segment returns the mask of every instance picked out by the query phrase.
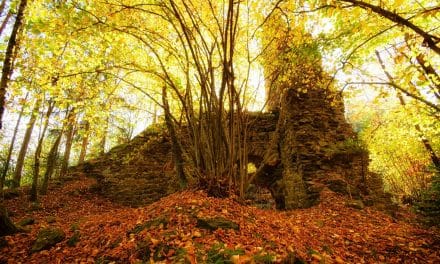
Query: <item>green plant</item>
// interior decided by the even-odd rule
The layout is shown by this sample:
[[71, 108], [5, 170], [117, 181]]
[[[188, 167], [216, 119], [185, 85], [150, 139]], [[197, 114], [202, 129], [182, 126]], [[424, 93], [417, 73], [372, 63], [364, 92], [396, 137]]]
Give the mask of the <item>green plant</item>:
[[226, 248], [224, 244], [222, 243], [221, 243], [213, 245], [208, 251], [207, 254], [207, 263], [218, 264], [223, 264], [232, 263], [231, 258], [232, 256], [237, 255], [244, 255], [245, 251], [243, 249], [237, 248], [239, 249], [234, 249]]
[[420, 201], [415, 204], [415, 209], [424, 216], [426, 217], [426, 223], [430, 225], [440, 225], [440, 172], [436, 172], [433, 177], [430, 185], [428, 189], [422, 192]]
[[252, 257], [255, 263], [267, 264], [274, 263], [275, 256], [271, 254], [264, 252], [260, 252]]

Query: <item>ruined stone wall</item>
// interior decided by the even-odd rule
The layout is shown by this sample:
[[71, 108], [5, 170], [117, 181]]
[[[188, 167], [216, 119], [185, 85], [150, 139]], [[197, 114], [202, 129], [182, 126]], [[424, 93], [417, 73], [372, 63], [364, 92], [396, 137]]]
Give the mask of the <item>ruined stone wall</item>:
[[[322, 102], [327, 96], [316, 91], [301, 97], [290, 96], [291, 104], [295, 109], [290, 116], [281, 116], [277, 113], [248, 113], [248, 139], [249, 161], [255, 164], [258, 168], [263, 162], [273, 139], [276, 135], [277, 126], [281, 122], [288, 123], [286, 129], [291, 132], [285, 134], [283, 148], [293, 150], [294, 156], [283, 156], [282, 159], [296, 159], [293, 167], [279, 167], [268, 174], [267, 179], [257, 180], [265, 187], [271, 189], [279, 208], [294, 208], [307, 206], [316, 203], [321, 189], [326, 186], [337, 192], [355, 196], [360, 194], [368, 163], [368, 154], [347, 144], [347, 140], [353, 138], [354, 134], [349, 124], [345, 121], [342, 102], [335, 104], [337, 107]], [[117, 202], [128, 205], [135, 206], [148, 204], [177, 190], [178, 186], [174, 173], [174, 167], [172, 163], [171, 145], [168, 136], [163, 132], [153, 132], [146, 130], [127, 144], [118, 146], [114, 148], [103, 156], [72, 169], [72, 171], [82, 171], [97, 178], [98, 182], [97, 189], [101, 194]], [[302, 184], [307, 190], [306, 195], [297, 188]], [[285, 168], [288, 173], [282, 173]]]
[[299, 89], [285, 89], [282, 99], [276, 131], [272, 132], [271, 141], [266, 150], [262, 165], [257, 173], [257, 184], [270, 188], [279, 209], [301, 208], [308, 207], [319, 202], [320, 191], [325, 187], [337, 192], [359, 198], [369, 193], [367, 184], [368, 172], [368, 153], [357, 140], [356, 136], [351, 127], [345, 120], [343, 103], [336, 93], [326, 89], [312, 88], [305, 92], [298, 92]]

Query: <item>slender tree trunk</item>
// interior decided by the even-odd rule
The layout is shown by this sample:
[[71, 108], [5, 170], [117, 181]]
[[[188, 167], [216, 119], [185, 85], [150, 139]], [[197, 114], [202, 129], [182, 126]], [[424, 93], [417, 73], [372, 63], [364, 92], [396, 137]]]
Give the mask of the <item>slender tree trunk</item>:
[[103, 134], [99, 143], [99, 154], [102, 155], [105, 153], [105, 149], [107, 138], [107, 134], [109, 121], [109, 117], [107, 117], [104, 126], [104, 130]]
[[65, 177], [67, 173], [69, 164], [69, 162], [73, 140], [76, 118], [75, 109], [72, 108], [69, 113], [67, 117], [67, 121], [66, 140], [65, 148], [62, 165], [61, 163], [60, 177]]
[[59, 133], [52, 146], [49, 152], [46, 167], [46, 171], [44, 175], [43, 180], [41, 187], [40, 194], [45, 195], [47, 192], [49, 180], [52, 176], [55, 169], [57, 159], [58, 155], [58, 151], [61, 140], [63, 133], [64, 127]]
[[0, 6], [0, 15], [2, 15], [6, 5], [6, 0], [2, 0]]
[[6, 15], [6, 16], [2, 22], [0, 28], [0, 36], [2, 35], [5, 28], [9, 21], [12, 16], [11, 12], [8, 12]]
[[2, 116], [3, 118], [6, 91], [8, 86], [9, 80], [13, 70], [13, 60], [14, 50], [17, 45], [18, 32], [22, 25], [24, 17], [24, 12], [27, 5], [27, 0], [21, 0], [18, 9], [18, 11], [14, 25], [9, 39], [3, 64], [2, 74], [0, 82], [0, 130], [2, 127]]
[[84, 134], [82, 139], [81, 150], [78, 161], [78, 164], [83, 164], [86, 156], [88, 143], [89, 141], [90, 126], [89, 122], [85, 121], [87, 122], [84, 125]]
[[162, 90], [162, 97], [165, 116], [165, 122], [168, 130], [170, 134], [172, 146], [172, 150], [177, 176], [181, 188], [187, 187], [187, 179], [184, 170], [183, 165], [184, 161], [181, 146], [176, 133], [172, 119], [170, 110], [165, 85]]
[[27, 127], [17, 160], [17, 163], [14, 174], [13, 183], [12, 187], [15, 188], [19, 187], [20, 185], [24, 163], [25, 158], [33, 130], [37, 118], [37, 114], [38, 112], [40, 107], [41, 101], [42, 100], [38, 99], [37, 100], [32, 111], [30, 119], [27, 125]]
[[[415, 128], [416, 130], [419, 134], [420, 139], [426, 150], [430, 156], [432, 162], [438, 171], [440, 171], [440, 160], [439, 158], [432, 147], [431, 143], [430, 145], [430, 140], [426, 138], [424, 134], [419, 125], [420, 124], [415, 124]], [[382, 69], [389, 80], [390, 82], [394, 82], [394, 80], [390, 73], [388, 72], [382, 59], [378, 51], [376, 51], [376, 55], [380, 64], [382, 68]], [[397, 93], [397, 95], [401, 105], [404, 107], [406, 106], [406, 103], [404, 99], [400, 93]]]
[[0, 205], [0, 237], [6, 236], [7, 235], [11, 235], [15, 233], [19, 232], [19, 230], [13, 223], [9, 218], [7, 212], [6, 208], [1, 204]]
[[49, 120], [52, 113], [54, 107], [54, 103], [50, 102], [47, 110], [43, 127], [43, 130], [38, 141], [37, 147], [35, 153], [34, 165], [33, 170], [33, 178], [30, 196], [30, 200], [33, 201], [37, 201], [38, 193], [38, 182], [40, 167], [40, 161], [43, 144], [43, 143], [47, 129], [49, 124]]
[[[3, 192], [4, 184], [8, 170], [9, 170], [10, 162], [15, 143], [16, 138], [21, 120], [24, 112], [25, 105], [23, 104], [18, 117], [11, 141], [11, 143], [9, 147], [7, 156], [2, 174], [0, 181], [0, 191], [2, 194], [2, 198], [3, 196]], [[27, 100], [29, 93], [29, 91], [25, 96], [24, 100]]]
[[437, 37], [424, 30], [420, 27], [414, 24], [409, 20], [399, 15], [395, 12], [392, 12], [383, 8], [380, 6], [376, 6], [366, 2], [357, 0], [340, 0], [343, 2], [350, 3], [361, 8], [375, 13], [382, 17], [387, 19], [401, 26], [409, 28], [423, 38], [423, 44], [425, 45], [433, 51], [440, 55], [440, 47], [436, 44], [440, 39]]

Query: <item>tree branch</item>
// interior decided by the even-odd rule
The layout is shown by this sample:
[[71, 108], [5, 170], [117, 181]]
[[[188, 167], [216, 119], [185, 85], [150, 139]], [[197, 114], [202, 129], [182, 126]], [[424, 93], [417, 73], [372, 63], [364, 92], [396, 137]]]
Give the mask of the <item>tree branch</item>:
[[423, 44], [424, 44], [439, 55], [440, 55], [440, 48], [435, 44], [440, 41], [439, 37], [431, 35], [413, 23], [397, 14], [382, 8], [383, 7], [376, 6], [362, 1], [354, 0], [339, 0], [343, 2], [351, 3], [363, 9], [371, 11], [385, 18], [398, 24], [409, 28], [415, 32], [419, 35], [424, 39]]

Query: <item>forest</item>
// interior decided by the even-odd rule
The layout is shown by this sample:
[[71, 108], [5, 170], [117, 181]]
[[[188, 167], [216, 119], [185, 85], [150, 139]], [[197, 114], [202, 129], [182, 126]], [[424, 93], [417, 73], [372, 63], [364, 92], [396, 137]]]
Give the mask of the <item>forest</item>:
[[0, 55], [2, 62], [0, 91], [0, 263], [421, 263], [440, 263], [440, 3], [435, 0], [43, 0], [0, 0]]

